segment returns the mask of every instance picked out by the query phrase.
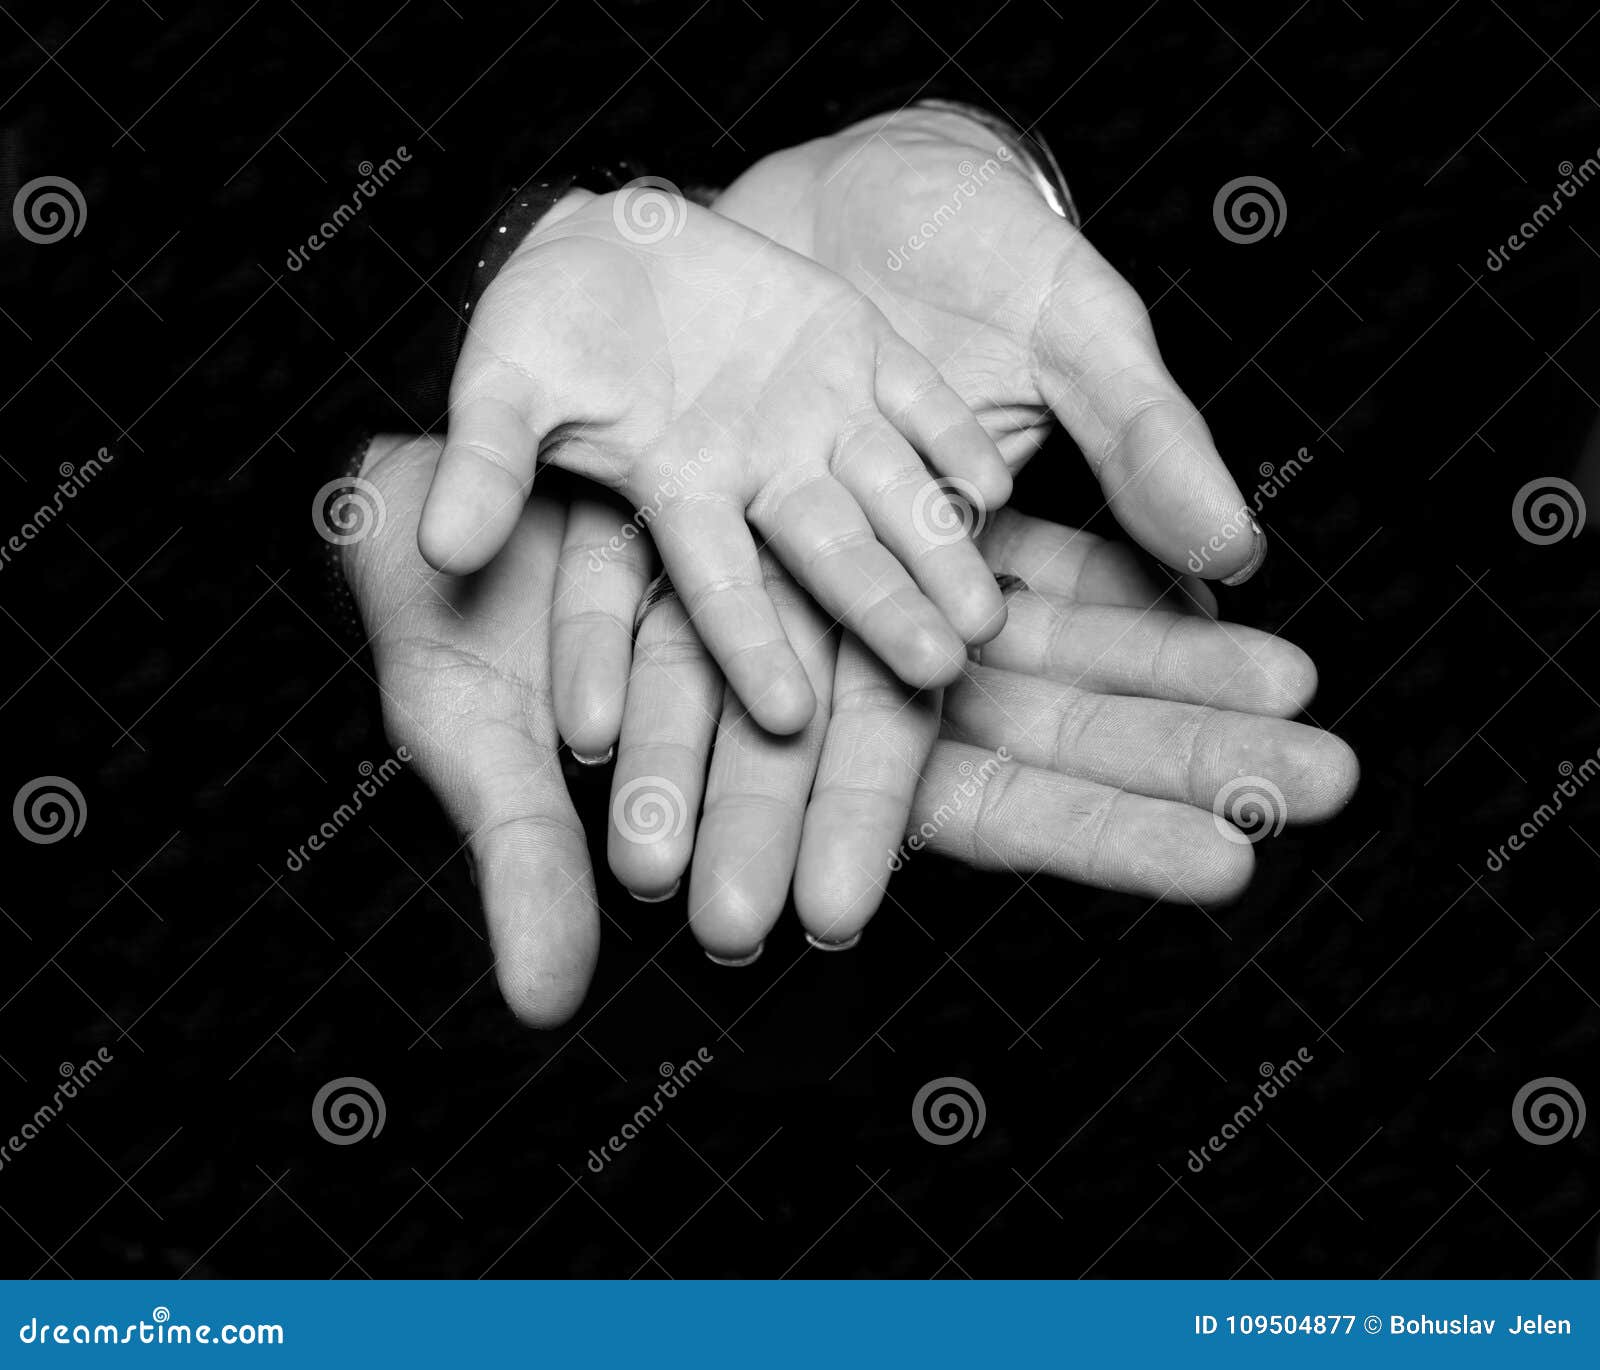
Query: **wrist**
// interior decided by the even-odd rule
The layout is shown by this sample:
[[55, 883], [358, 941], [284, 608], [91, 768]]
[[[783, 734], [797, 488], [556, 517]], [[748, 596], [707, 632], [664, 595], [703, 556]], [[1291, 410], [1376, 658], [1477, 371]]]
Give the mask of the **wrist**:
[[882, 137], [891, 142], [898, 136], [952, 143], [1010, 166], [1031, 181], [1050, 210], [1077, 227], [1081, 220], [1058, 162], [1044, 138], [1027, 133], [1004, 116], [975, 104], [942, 99], [926, 99], [889, 113], [857, 122], [840, 133], [861, 141]]
[[561, 225], [599, 197], [595, 191], [575, 187], [568, 190], [535, 221], [512, 231], [520, 233], [511, 243], [507, 262], [555, 237]]

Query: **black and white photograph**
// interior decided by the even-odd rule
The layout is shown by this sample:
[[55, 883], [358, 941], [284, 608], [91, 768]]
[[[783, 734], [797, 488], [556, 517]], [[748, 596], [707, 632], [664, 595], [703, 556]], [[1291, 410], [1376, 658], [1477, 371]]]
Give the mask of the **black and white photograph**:
[[[836, 0], [466, 0], [5, 3], [0, 444], [0, 787], [10, 806], [0, 886], [0, 1242], [8, 1281], [160, 1281], [155, 1338], [186, 1320], [184, 1281], [1520, 1281], [1499, 1303], [1452, 1293], [1334, 1309], [1294, 1295], [1176, 1305], [1159, 1320], [1221, 1355], [1231, 1314], [1354, 1315], [1352, 1357], [1483, 1344], [1565, 1365], [1587, 1329], [1540, 1293], [1600, 1268], [1600, 702], [1600, 17], [1556, 0], [1296, 3]], [[288, 1307], [238, 1301], [234, 1340], [295, 1343]], [[52, 1321], [12, 1286], [24, 1345]]]

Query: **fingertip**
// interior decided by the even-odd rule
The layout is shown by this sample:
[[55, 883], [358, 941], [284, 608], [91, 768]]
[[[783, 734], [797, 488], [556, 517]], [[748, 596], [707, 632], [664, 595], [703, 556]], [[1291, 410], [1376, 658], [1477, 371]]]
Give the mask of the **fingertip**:
[[497, 963], [496, 978], [504, 1000], [518, 1022], [526, 1027], [537, 1030], [551, 1030], [563, 1026], [573, 1018], [584, 1001], [592, 978], [593, 967], [579, 979], [556, 980], [522, 968], [509, 968]]
[[1255, 856], [1251, 840], [1227, 823], [1225, 819], [1208, 814], [1203, 816], [1212, 829], [1209, 833], [1202, 831], [1196, 844], [1192, 860], [1184, 874], [1183, 887], [1190, 898], [1203, 907], [1221, 908], [1236, 903], [1246, 892], [1254, 876]]
[[608, 863], [614, 876], [636, 901], [644, 903], [661, 903], [671, 898], [679, 886], [692, 856], [694, 834], [692, 828], [686, 826], [680, 831], [649, 830], [633, 835], [619, 828], [614, 819], [608, 839]]
[[1302, 712], [1315, 696], [1318, 686], [1318, 673], [1315, 663], [1306, 652], [1294, 644], [1278, 638], [1271, 638], [1253, 658], [1260, 673], [1263, 711], [1282, 717], [1291, 717]]
[[453, 574], [466, 574], [482, 568], [503, 546], [517, 523], [527, 493], [523, 486], [505, 471], [475, 457], [457, 455], [447, 450], [436, 472], [418, 526], [418, 549], [434, 569]]
[[[536, 1029], [557, 1028], [571, 1019], [583, 1002], [595, 971], [599, 947], [599, 921], [593, 881], [578, 833], [570, 834], [571, 850], [556, 854], [549, 851], [549, 835], [530, 830], [504, 829], [477, 847], [479, 888], [494, 951], [496, 980], [505, 1001], [519, 1022]], [[555, 855], [555, 869], [548, 858]]]
[[986, 572], [983, 576], [965, 588], [947, 614], [952, 626], [968, 647], [980, 646], [996, 638], [1006, 625], [1008, 614], [1006, 600], [992, 576]]
[[436, 571], [456, 573], [477, 568], [461, 565], [458, 559], [462, 549], [458, 531], [449, 510], [431, 496], [424, 507], [417, 533], [418, 549], [427, 563]]
[[711, 864], [697, 865], [691, 883], [689, 922], [692, 934], [709, 955], [724, 963], [746, 963], [754, 958], [781, 913], [781, 897], [776, 907], [755, 893], [737, 870], [730, 871], [725, 878]]
[[1014, 488], [1014, 477], [1003, 460], [996, 451], [992, 458], [982, 463], [974, 476], [972, 484], [982, 506], [981, 514], [985, 520], [995, 517], [1010, 501]]
[[1354, 796], [1360, 781], [1360, 762], [1354, 750], [1341, 739], [1330, 733], [1318, 733], [1301, 754], [1298, 790], [1302, 796], [1299, 809], [1288, 814], [1292, 820], [1311, 822], [1325, 821], [1337, 815]]
[[808, 935], [831, 948], [856, 939], [881, 905], [890, 872], [887, 857], [879, 870], [875, 870], [835, 859], [818, 862], [803, 859], [795, 872], [794, 899], [799, 920]]
[[1228, 821], [1226, 813], [1192, 805], [1123, 797], [1115, 847], [1110, 850], [1108, 870], [1125, 869], [1133, 878], [1119, 887], [1144, 895], [1189, 902], [1204, 907], [1222, 907], [1237, 901], [1248, 887], [1256, 868], [1252, 839]]
[[1211, 868], [1198, 872], [1195, 881], [1195, 903], [1216, 907], [1226, 907], [1241, 900], [1256, 875], [1256, 849], [1247, 842], [1222, 842]]
[[418, 526], [418, 547], [423, 557], [435, 570], [454, 575], [471, 574], [486, 565], [508, 538], [516, 515], [500, 516], [493, 512], [473, 511], [451, 504], [447, 499], [430, 497]]
[[[1251, 580], [1261, 569], [1267, 559], [1269, 544], [1267, 536], [1254, 519], [1250, 519], [1251, 539], [1240, 555], [1232, 559], [1240, 563], [1230, 573], [1220, 576], [1221, 584], [1230, 587], [1237, 587]], [[1226, 571], [1226, 563], [1217, 568]]]
[[553, 705], [558, 731], [576, 759], [583, 764], [598, 765], [612, 758], [620, 735], [626, 695], [628, 665], [626, 660], [612, 662], [585, 650], [569, 662], [563, 653], [553, 653]]
[[910, 638], [900, 649], [894, 671], [904, 684], [920, 690], [938, 689], [955, 683], [964, 673], [968, 660], [965, 644], [947, 625], [934, 629], [924, 629]]
[[620, 730], [620, 718], [613, 719], [599, 713], [579, 716], [578, 721], [570, 727], [562, 730], [562, 735], [575, 760], [586, 766], [602, 766], [614, 759]]
[[[816, 695], [802, 666], [787, 644], [775, 644], [767, 661], [754, 679], [745, 678], [734, 690], [753, 720], [768, 732], [785, 737], [802, 731], [812, 720], [817, 706]], [[788, 659], [774, 661], [774, 657]]]
[[1181, 626], [1168, 635], [1170, 679], [1197, 687], [1196, 701], [1223, 708], [1278, 718], [1291, 718], [1305, 709], [1317, 689], [1317, 667], [1300, 647], [1263, 631], [1225, 622], [1215, 623], [1192, 617], [1176, 620]]

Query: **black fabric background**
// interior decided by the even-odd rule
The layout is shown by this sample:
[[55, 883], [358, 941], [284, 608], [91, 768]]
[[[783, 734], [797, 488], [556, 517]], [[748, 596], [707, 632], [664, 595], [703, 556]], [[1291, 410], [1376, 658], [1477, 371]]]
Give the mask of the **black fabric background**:
[[[1594, 15], [1570, 4], [1086, 7], [1021, 0], [999, 6], [588, 3], [263, 4], [246, 7], [14, 7], [5, 25], [4, 192], [45, 173], [80, 185], [89, 209], [80, 236], [41, 247], [2, 224], [8, 373], [0, 449], [8, 534], [55, 488], [57, 468], [112, 444], [117, 461], [0, 575], [3, 793], [43, 773], [73, 778], [88, 800], [84, 833], [49, 847], [4, 834], [0, 1077], [14, 1127], [50, 1096], [60, 1064], [111, 1049], [107, 1073], [0, 1175], [4, 1269], [15, 1276], [376, 1276], [1526, 1276], [1594, 1273], [1597, 1127], [1545, 1148], [1515, 1134], [1510, 1101], [1528, 1079], [1561, 1075], [1598, 1104], [1600, 833], [1592, 791], [1497, 875], [1483, 860], [1599, 742], [1594, 535], [1540, 548], [1516, 536], [1510, 501], [1533, 476], [1574, 474], [1599, 405], [1600, 189], [1589, 188], [1497, 275], [1484, 260], [1600, 141]], [[300, 874], [282, 860], [355, 787], [358, 763], [387, 755], [370, 680], [322, 631], [308, 510], [343, 424], [435, 425], [390, 403], [438, 351], [455, 257], [490, 204], [584, 121], [681, 181], [724, 175], [764, 151], [824, 130], [877, 89], [973, 87], [1055, 145], [1096, 242], [1150, 301], [1164, 351], [1245, 487], [1305, 446], [1315, 461], [1268, 511], [1273, 561], [1224, 611], [1305, 645], [1323, 672], [1312, 714], [1361, 753], [1362, 791], [1337, 822], [1261, 845], [1258, 880], [1238, 906], [1202, 912], [914, 861], [854, 955], [809, 956], [791, 918], [747, 973], [717, 971], [678, 930], [683, 905], [633, 906], [596, 864], [613, 917], [590, 1002], [569, 1030], [530, 1034], [503, 1011], [454, 835], [410, 776]], [[388, 1104], [382, 1136], [336, 1149], [311, 1128], [316, 1089], [343, 1074], [373, 1080]], [[912, 1095], [945, 1074], [973, 1081], [988, 1105], [981, 1137], [935, 1149], [911, 1129]], [[1183, 1162], [1250, 1095], [1260, 1066], [1305, 1046], [1315, 1064], [1201, 1176]], [[1216, 189], [1245, 173], [1274, 180], [1289, 206], [1281, 235], [1241, 247], [1212, 226]], [[707, 1047], [716, 1061], [600, 1178], [582, 1167], [676, 1063]], [[1034, 461], [1018, 505], [1072, 523], [1100, 506], [1064, 439]], [[349, 228], [294, 275], [283, 262], [360, 178], [403, 143], [413, 159]]]

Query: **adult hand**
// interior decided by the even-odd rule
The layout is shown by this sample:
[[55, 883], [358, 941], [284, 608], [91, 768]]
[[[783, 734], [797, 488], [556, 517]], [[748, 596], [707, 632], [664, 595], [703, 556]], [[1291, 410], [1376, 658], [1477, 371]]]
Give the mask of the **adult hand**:
[[948, 110], [914, 106], [772, 155], [749, 169], [716, 200], [715, 209], [832, 269], [865, 293], [903, 336], [929, 358], [989, 429], [1014, 468], [1042, 442], [1054, 414], [1084, 451], [1122, 528], [1158, 559], [1180, 569], [1221, 535], [1222, 550], [1200, 556], [1204, 575], [1233, 585], [1251, 576], [1265, 557], [1266, 542], [1216, 451], [1206, 424], [1165, 367], [1140, 297], [1070, 223], [1052, 210], [1015, 158], [982, 123]]
[[[1315, 678], [1304, 656], [1284, 642], [1192, 618], [1162, 628], [1163, 646], [1139, 659], [1116, 631], [1113, 650], [1074, 656], [1075, 628], [1104, 633], [1120, 608], [1137, 634], [1151, 627], [1159, 592], [1126, 549], [1015, 515], [999, 517], [983, 537], [990, 563], [1025, 577], [1032, 590], [1013, 596], [1017, 621], [948, 699], [946, 733], [920, 768], [938, 713], [931, 697], [906, 691], [860, 645], [819, 632], [807, 664], [829, 697], [829, 719], [793, 739], [772, 737], [714, 697], [715, 672], [671, 599], [646, 616], [635, 655], [631, 624], [650, 569], [644, 539], [630, 538], [620, 510], [599, 500], [530, 499], [502, 554], [483, 572], [462, 579], [434, 574], [417, 552], [415, 529], [441, 447], [433, 438], [375, 440], [362, 475], [377, 487], [387, 515], [380, 533], [344, 549], [347, 572], [372, 644], [387, 725], [466, 837], [504, 996], [523, 1022], [553, 1027], [576, 1013], [595, 969], [599, 918], [585, 840], [557, 763], [558, 734], [599, 760], [622, 732], [611, 815], [616, 826], [630, 781], [678, 765], [687, 818], [658, 842], [613, 844], [613, 866], [631, 889], [660, 893], [694, 860], [691, 924], [706, 947], [731, 960], [750, 956], [780, 913], [792, 876], [804, 926], [825, 944], [849, 943], [876, 907], [902, 830], [929, 834], [921, 844], [978, 865], [1052, 874], [1167, 897], [1212, 900], [1237, 892], [1252, 868], [1249, 846], [1228, 839], [1209, 811], [1214, 783], [1243, 768], [1278, 785], [1292, 818], [1318, 819], [1343, 804], [1354, 784], [1355, 762], [1341, 742], [1311, 728], [1167, 699], [1198, 687], [1263, 715], [1289, 714], [1308, 697]], [[661, 709], [682, 709], [688, 750], [640, 757], [634, 739], [656, 739]], [[708, 785], [703, 778], [720, 706], [728, 711]], [[783, 586], [785, 612], [821, 616]], [[698, 850], [692, 847], [702, 788], [709, 792]], [[637, 701], [619, 688], [631, 658]], [[951, 802], [981, 776], [975, 803]]]
[[1287, 719], [1310, 701], [1317, 676], [1306, 654], [1281, 639], [1173, 606], [1128, 547], [1003, 510], [980, 541], [993, 569], [1023, 577], [1005, 629], [944, 695], [942, 733], [937, 693], [909, 691], [852, 638], [838, 636], [776, 565], [768, 565], [769, 591], [793, 639], [813, 644], [803, 658], [819, 700], [819, 712], [799, 735], [777, 738], [754, 725], [722, 685], [677, 605], [667, 600], [646, 615], [625, 706], [611, 808], [610, 861], [619, 879], [642, 898], [665, 899], [689, 871], [688, 915], [695, 935], [717, 959], [743, 964], [756, 956], [792, 890], [802, 926], [824, 948], [852, 944], [885, 895], [890, 875], [908, 855], [901, 838], [980, 867], [1049, 874], [1152, 898], [1215, 904], [1234, 898], [1250, 880], [1258, 825], [1323, 820], [1344, 805], [1357, 782], [1354, 754], [1332, 734]]

